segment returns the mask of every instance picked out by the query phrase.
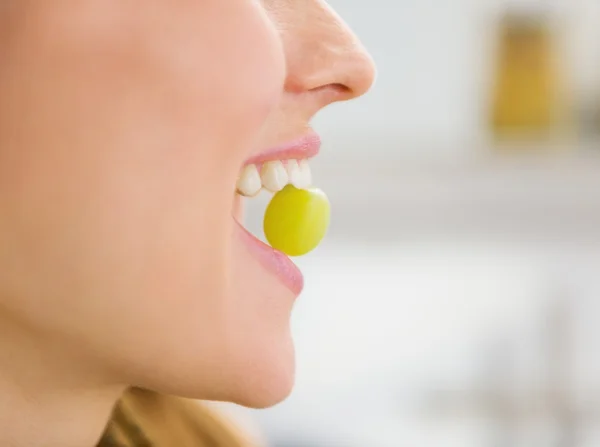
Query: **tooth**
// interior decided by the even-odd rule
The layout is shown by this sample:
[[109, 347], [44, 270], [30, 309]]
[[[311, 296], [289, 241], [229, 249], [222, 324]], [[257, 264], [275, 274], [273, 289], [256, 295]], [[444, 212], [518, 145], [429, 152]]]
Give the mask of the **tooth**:
[[252, 164], [245, 166], [241, 173], [237, 183], [237, 190], [241, 195], [250, 197], [254, 196], [260, 192], [262, 185], [260, 175], [257, 168], [255, 164]]
[[273, 161], [264, 164], [261, 170], [262, 185], [268, 190], [272, 192], [279, 192], [288, 182], [288, 174], [281, 161]]
[[301, 174], [299, 165], [297, 160], [288, 160], [286, 166], [286, 170], [288, 174], [288, 181], [297, 188], [302, 188], [299, 186], [299, 181], [301, 181]]
[[304, 159], [298, 162], [299, 168], [299, 173], [295, 186], [300, 189], [302, 189], [310, 187], [312, 183], [312, 176], [309, 164], [307, 159]]

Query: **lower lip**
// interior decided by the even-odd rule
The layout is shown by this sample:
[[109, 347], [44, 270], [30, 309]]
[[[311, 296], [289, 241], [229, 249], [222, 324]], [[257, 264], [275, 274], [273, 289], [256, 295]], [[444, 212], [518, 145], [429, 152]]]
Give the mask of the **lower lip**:
[[242, 241], [265, 268], [279, 278], [296, 296], [302, 292], [304, 284], [303, 275], [297, 266], [284, 254], [259, 240], [234, 219], [239, 236]]

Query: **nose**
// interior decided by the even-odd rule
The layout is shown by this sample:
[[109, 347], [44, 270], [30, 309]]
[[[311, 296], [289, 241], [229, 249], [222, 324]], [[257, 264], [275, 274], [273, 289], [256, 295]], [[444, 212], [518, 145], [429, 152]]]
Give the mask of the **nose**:
[[302, 2], [304, 11], [297, 23], [290, 24], [282, 35], [286, 49], [287, 66], [286, 91], [299, 93], [309, 92], [318, 93], [327, 103], [352, 99], [365, 94], [371, 87], [375, 78], [375, 66], [372, 59], [358, 39], [344, 22], [327, 4], [320, 0]]

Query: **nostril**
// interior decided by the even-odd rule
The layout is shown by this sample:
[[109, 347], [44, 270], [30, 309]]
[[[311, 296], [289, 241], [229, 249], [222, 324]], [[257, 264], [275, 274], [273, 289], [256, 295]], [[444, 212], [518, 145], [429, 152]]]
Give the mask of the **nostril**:
[[311, 91], [319, 90], [323, 92], [333, 100], [341, 101], [360, 97], [370, 90], [374, 82], [376, 72], [374, 63], [370, 56], [360, 47], [355, 50], [353, 55], [345, 60], [344, 63], [337, 64], [336, 70], [330, 73], [330, 82], [315, 88]]
[[341, 94], [347, 94], [352, 92], [352, 89], [348, 86], [344, 84], [340, 83], [333, 83], [335, 84], [331, 84], [331, 89], [334, 90], [338, 91]]
[[352, 94], [352, 88], [345, 84], [341, 83], [332, 83], [322, 87], [321, 86], [319, 90], [326, 91], [330, 94], [336, 94], [334, 95], [344, 96]]
[[332, 83], [322, 86], [316, 87], [310, 90], [311, 94], [318, 96], [323, 102], [328, 103], [347, 100], [353, 98], [355, 95], [350, 87], [344, 84], [340, 83]]
[[336, 100], [342, 101], [346, 100], [351, 99], [356, 96], [354, 93], [352, 88], [344, 84], [340, 83], [334, 83], [336, 84], [331, 84], [330, 89], [333, 100], [338, 99]]

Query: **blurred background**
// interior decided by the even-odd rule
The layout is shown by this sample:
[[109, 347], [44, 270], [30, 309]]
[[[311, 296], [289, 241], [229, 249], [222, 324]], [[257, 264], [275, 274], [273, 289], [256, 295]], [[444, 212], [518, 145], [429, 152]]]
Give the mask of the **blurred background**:
[[[268, 447], [590, 447], [600, 445], [600, 0], [330, 0], [331, 4], [352, 27], [373, 55], [380, 72], [371, 94], [352, 103], [334, 105], [314, 121], [324, 143], [321, 155], [311, 163], [315, 183], [329, 194], [333, 209], [331, 231], [322, 246], [298, 262], [305, 273], [307, 287], [296, 306], [292, 324], [297, 348], [297, 385], [290, 399], [273, 409], [254, 411], [228, 405], [221, 406]], [[249, 227], [261, 235], [261, 215], [269, 197], [264, 197], [249, 208]]]

